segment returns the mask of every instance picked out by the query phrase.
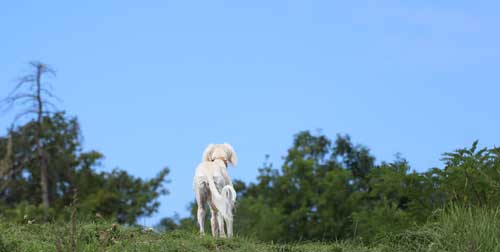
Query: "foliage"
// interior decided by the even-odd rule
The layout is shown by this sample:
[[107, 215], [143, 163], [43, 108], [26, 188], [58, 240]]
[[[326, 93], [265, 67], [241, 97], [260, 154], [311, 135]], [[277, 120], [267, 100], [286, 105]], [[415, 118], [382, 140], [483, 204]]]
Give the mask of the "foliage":
[[[194, 251], [198, 252], [209, 251], [284, 251], [319, 252], [323, 251], [346, 252], [355, 252], [363, 251], [367, 252], [414, 251], [437, 251], [444, 252], [467, 251], [481, 252], [500, 251], [500, 213], [498, 209], [479, 207], [470, 208], [454, 206], [441, 211], [434, 212], [433, 217], [426, 223], [401, 232], [384, 236], [379, 239], [372, 245], [365, 245], [355, 240], [351, 240], [324, 242], [303, 242], [281, 243], [264, 242], [239, 236], [233, 239], [215, 239], [210, 236], [200, 236], [194, 231], [176, 231], [157, 233], [151, 230], [136, 226], [128, 227], [97, 219], [92, 221], [84, 222], [76, 222], [76, 233], [75, 251], [117, 251], [121, 252], [136, 251]], [[15, 252], [19, 251], [26, 252], [60, 251], [58, 247], [65, 248], [69, 247], [71, 224], [67, 223], [33, 224], [23, 223], [14, 224], [10, 222], [0, 221], [0, 227], [3, 231], [0, 237], [0, 251]]]
[[[209, 236], [200, 236], [195, 232], [178, 231], [159, 233], [139, 227], [127, 227], [107, 222], [79, 222], [77, 229], [76, 251], [107, 251], [111, 252], [153, 251], [183, 251], [187, 252], [220, 251], [261, 251], [265, 252], [286, 251], [301, 251], [305, 252], [312, 251], [376, 251], [363, 246], [347, 242], [341, 242], [328, 244], [324, 243], [296, 243], [282, 244], [264, 243], [251, 239], [240, 237], [232, 239], [214, 239]], [[67, 231], [70, 228], [68, 224], [61, 223], [45, 224], [13, 224], [9, 222], [0, 222], [0, 227], [4, 231], [0, 236], [0, 251], [19, 252], [47, 252], [58, 251], [58, 246], [65, 248], [69, 247], [65, 243], [69, 235]]]
[[451, 153], [445, 153], [443, 159], [446, 165], [443, 171], [436, 170], [436, 174], [441, 178], [441, 191], [447, 194], [452, 201], [458, 204], [486, 206], [497, 206], [500, 198], [500, 148], [488, 149], [486, 148], [478, 149], [478, 141], [475, 141], [470, 149], [459, 149]]
[[425, 251], [472, 251], [476, 252], [483, 251], [500, 251], [500, 211], [498, 208], [478, 207], [460, 207], [456, 205], [452, 205], [445, 209], [436, 211], [435, 215], [436, 221], [431, 221], [420, 227], [415, 227], [400, 233], [385, 237], [381, 242], [384, 243], [389, 251], [406, 251], [410, 252]]
[[[477, 141], [471, 147], [444, 154], [445, 169], [434, 168], [424, 172], [412, 171], [408, 161], [397, 154], [394, 161], [377, 164], [369, 149], [361, 145], [353, 144], [349, 136], [338, 135], [334, 142], [322, 134], [315, 135], [305, 131], [296, 135], [280, 169], [276, 169], [267, 161], [260, 170], [256, 183], [246, 184], [240, 181], [235, 182], [238, 198], [235, 220], [235, 232], [240, 235], [276, 241], [360, 239], [368, 244], [375, 243], [383, 237], [399, 234], [427, 222], [438, 209], [442, 209], [451, 203], [466, 207], [499, 207], [500, 153], [499, 148], [487, 149], [479, 149]], [[192, 203], [192, 216], [183, 220], [178, 220], [176, 228], [186, 228], [179, 222], [194, 223], [196, 204]]]
[[[48, 75], [55, 76], [55, 71], [45, 64], [41, 62], [29, 62], [33, 72], [20, 78], [17, 84], [10, 94], [4, 99], [0, 101], [0, 107], [7, 106], [7, 110], [13, 107], [24, 107], [24, 111], [17, 113], [14, 125], [16, 120], [24, 117], [31, 118], [31, 123], [36, 133], [32, 135], [32, 139], [29, 141], [35, 142], [35, 147], [32, 152], [36, 154], [36, 158], [30, 158], [38, 162], [37, 166], [40, 170], [39, 174], [41, 191], [40, 196], [43, 206], [45, 219], [47, 220], [50, 206], [49, 191], [49, 175], [47, 150], [45, 148], [43, 136], [45, 131], [44, 116], [50, 115], [55, 107], [51, 100], [56, 98], [52, 92], [52, 86], [44, 81], [41, 81]], [[8, 170], [9, 164], [4, 163], [2, 166], [4, 166], [3, 170]]]
[[[44, 132], [41, 138], [47, 157], [49, 170], [49, 197], [51, 204], [51, 215], [53, 219], [63, 213], [63, 209], [71, 203], [74, 189], [78, 191], [82, 211], [90, 215], [97, 213], [106, 218], [115, 218], [118, 222], [133, 224], [138, 216], [149, 216], [157, 210], [159, 205], [157, 197], [169, 193], [163, 185], [170, 170], [166, 167], [160, 171], [156, 177], [148, 180], [133, 177], [124, 170], [115, 169], [110, 172], [97, 172], [95, 169], [103, 158], [103, 154], [95, 151], [82, 152], [79, 124], [76, 118], [67, 118], [64, 113], [59, 112], [54, 115], [43, 117]], [[6, 209], [1, 213], [16, 220], [23, 220], [25, 213], [35, 217], [41, 214], [38, 207], [41, 203], [40, 195], [40, 173], [39, 164], [33, 151], [36, 147], [35, 134], [37, 134], [35, 121], [31, 121], [26, 124], [10, 131], [9, 134], [13, 141], [11, 170], [14, 171], [10, 176], [2, 178], [3, 189], [0, 193], [0, 207]], [[8, 137], [0, 138], [0, 153], [7, 153]]]
[[[276, 241], [280, 242], [321, 240], [322, 241], [355, 240], [374, 245], [382, 239], [404, 235], [434, 218], [436, 211], [452, 204], [463, 209], [494, 209], [500, 206], [500, 148], [478, 148], [477, 141], [470, 147], [443, 154], [444, 169], [434, 168], [424, 172], [412, 171], [409, 162], [398, 154], [392, 162], [378, 162], [367, 147], [353, 143], [349, 135], [338, 135], [333, 141], [326, 136], [303, 131], [296, 135], [279, 169], [266, 161], [260, 169], [256, 181], [251, 183], [235, 180], [234, 184], [238, 194], [237, 209], [235, 219], [235, 232], [239, 235], [265, 241]], [[105, 156], [97, 151], [83, 152], [80, 128], [76, 118], [69, 118], [61, 111], [9, 130], [8, 135], [0, 138], [0, 214], [15, 223], [37, 222], [48, 213], [54, 220], [68, 219], [70, 215], [66, 208], [73, 201], [74, 191], [78, 192], [79, 198], [78, 207], [81, 215], [89, 217], [96, 215], [122, 223], [133, 225], [138, 217], [152, 215], [159, 207], [158, 197], [169, 193], [164, 186], [170, 169], [163, 168], [156, 177], [146, 180], [134, 177], [123, 170], [115, 169], [105, 173], [95, 171]], [[155, 228], [160, 231], [182, 230], [196, 231], [196, 203], [190, 205], [192, 217], [182, 219], [177, 216], [164, 218]], [[48, 172], [47, 190], [51, 209], [43, 208], [40, 163], [38, 149], [42, 149]], [[433, 228], [425, 225], [426, 229], [419, 229], [415, 239], [433, 240], [424, 234]], [[6, 246], [0, 238], [0, 249]], [[40, 134], [40, 122], [44, 130]], [[473, 218], [476, 213], [471, 213], [468, 217]]]

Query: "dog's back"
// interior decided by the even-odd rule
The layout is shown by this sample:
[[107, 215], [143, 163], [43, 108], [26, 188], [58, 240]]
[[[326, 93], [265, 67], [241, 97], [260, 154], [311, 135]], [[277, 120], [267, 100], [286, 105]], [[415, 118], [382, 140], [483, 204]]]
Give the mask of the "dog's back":
[[223, 162], [218, 160], [212, 162], [204, 161], [199, 164], [196, 170], [193, 183], [194, 189], [199, 188], [199, 189], [208, 190], [208, 176], [212, 177], [218, 190], [220, 190], [229, 183], [226, 182], [222, 173], [225, 171], [222, 169], [226, 169]]

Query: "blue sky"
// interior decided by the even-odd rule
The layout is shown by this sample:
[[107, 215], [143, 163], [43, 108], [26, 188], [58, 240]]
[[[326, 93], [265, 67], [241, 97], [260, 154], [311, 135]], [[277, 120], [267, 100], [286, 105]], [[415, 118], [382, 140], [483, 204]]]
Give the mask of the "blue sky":
[[[498, 98], [500, 91], [500, 43], [498, 1], [316, 1], [19, 1], [0, 2], [0, 96], [4, 96], [13, 86], [17, 77], [30, 71], [27, 62], [38, 59], [49, 64], [59, 72], [51, 81], [62, 100], [59, 107], [78, 117], [82, 127], [85, 151], [95, 149], [107, 155], [101, 170], [119, 167], [143, 178], [153, 177], [164, 165], [171, 168], [170, 195], [163, 197], [159, 214], [139, 221], [148, 226], [176, 212], [185, 217], [187, 203], [193, 199], [192, 176], [207, 143], [229, 142], [235, 147], [240, 159], [239, 167], [229, 170], [233, 178], [253, 181], [267, 153], [277, 166], [291, 143], [293, 135], [299, 131], [320, 129], [332, 138], [338, 133], [349, 133], [355, 142], [368, 146], [379, 160], [393, 160], [393, 155], [399, 151], [418, 172], [441, 164], [440, 153], [467, 146], [477, 138], [484, 147], [500, 143], [500, 126]], [[0, 116], [0, 130], [4, 133], [12, 118], [11, 113]]]

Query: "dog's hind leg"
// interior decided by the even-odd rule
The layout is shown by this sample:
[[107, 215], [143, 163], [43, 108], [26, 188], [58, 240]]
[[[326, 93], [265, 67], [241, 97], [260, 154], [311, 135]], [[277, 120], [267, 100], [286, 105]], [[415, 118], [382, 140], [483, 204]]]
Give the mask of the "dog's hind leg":
[[203, 190], [204, 189], [199, 188], [198, 187], [196, 191], [196, 195], [197, 207], [198, 207], [197, 212], [197, 218], [199, 227], [199, 231], [202, 236], [205, 232], [204, 231], [204, 221], [206, 212], [205, 209], [206, 195], [204, 195]]
[[202, 205], [201, 207], [200, 204], [198, 207], [197, 216], [199, 228], [199, 231], [201, 235], [204, 235], [205, 231], [204, 230], [204, 224], [205, 210]]

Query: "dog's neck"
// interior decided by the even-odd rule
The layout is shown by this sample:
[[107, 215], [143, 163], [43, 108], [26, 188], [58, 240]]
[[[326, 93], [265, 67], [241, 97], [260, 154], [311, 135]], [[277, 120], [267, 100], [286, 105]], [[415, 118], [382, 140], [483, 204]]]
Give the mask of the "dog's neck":
[[213, 160], [211, 161], [214, 161], [218, 159], [219, 160], [223, 161], [227, 169], [228, 164], [226, 159], [222, 157], [218, 157]]

